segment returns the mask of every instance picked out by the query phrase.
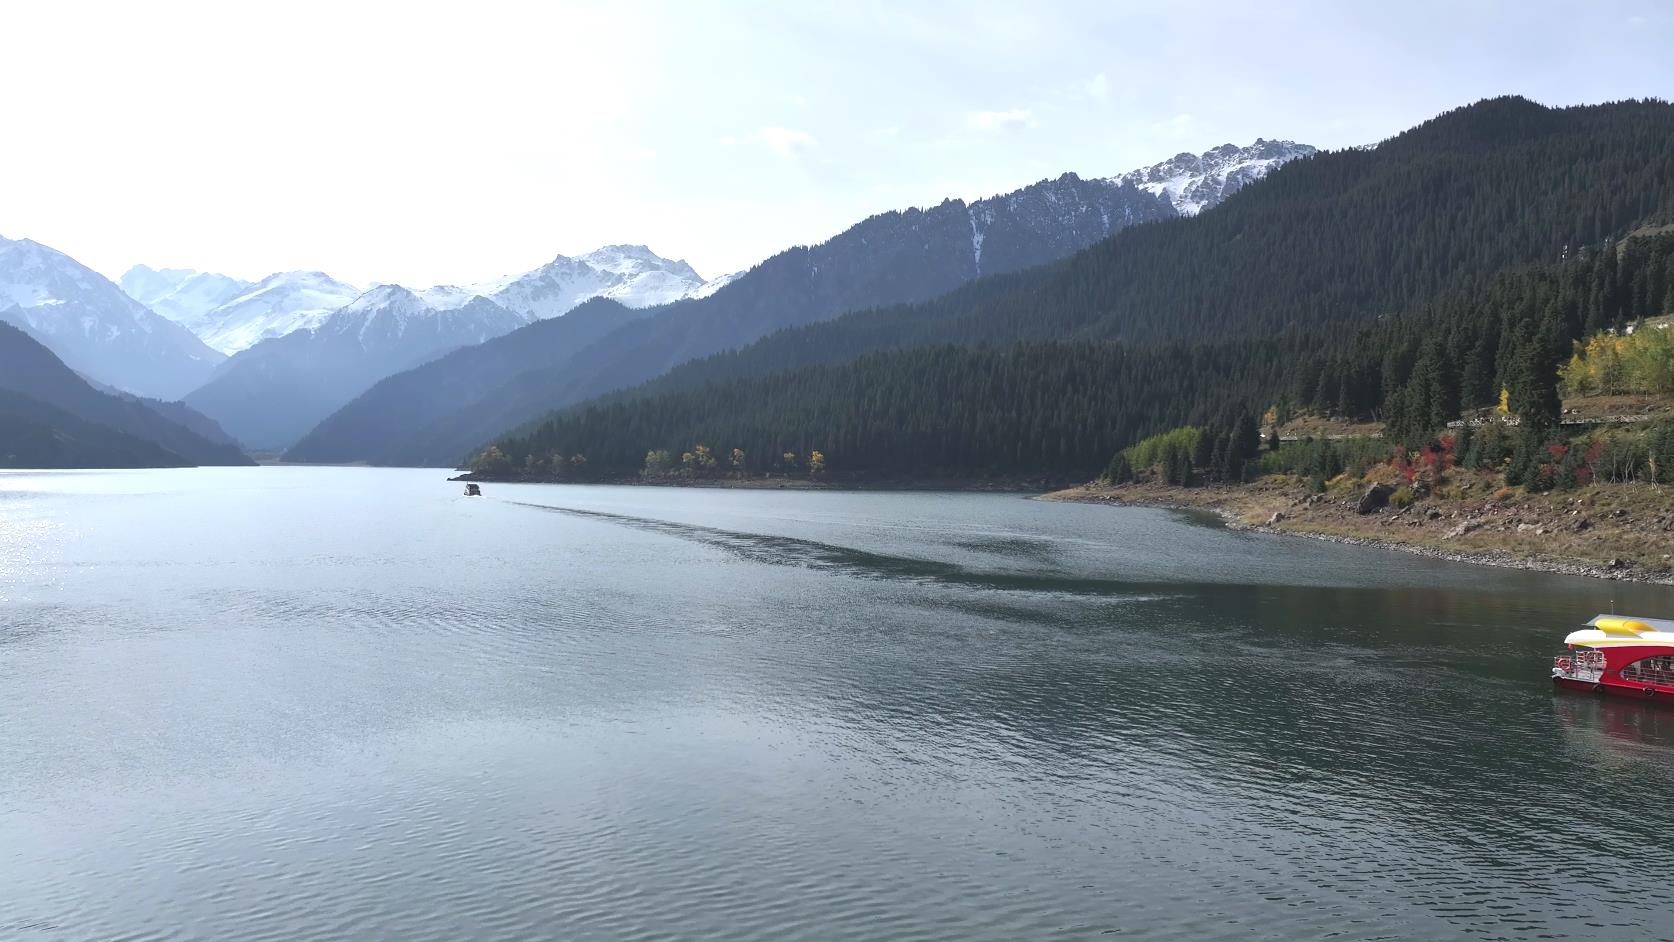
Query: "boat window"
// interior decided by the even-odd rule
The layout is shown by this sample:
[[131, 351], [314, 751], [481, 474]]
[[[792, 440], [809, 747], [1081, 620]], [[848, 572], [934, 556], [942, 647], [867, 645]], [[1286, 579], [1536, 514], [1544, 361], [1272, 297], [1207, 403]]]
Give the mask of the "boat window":
[[1622, 669], [1621, 676], [1624, 680], [1674, 686], [1674, 655], [1663, 655], [1645, 658], [1634, 662]]

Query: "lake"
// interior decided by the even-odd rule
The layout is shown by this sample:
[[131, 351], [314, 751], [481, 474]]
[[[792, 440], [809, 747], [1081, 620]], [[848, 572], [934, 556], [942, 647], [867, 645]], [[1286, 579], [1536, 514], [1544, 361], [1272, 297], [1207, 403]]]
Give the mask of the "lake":
[[1546, 677], [1564, 632], [1600, 611], [1674, 614], [1674, 590], [1455, 564], [1378, 550], [1242, 532], [1172, 512], [1040, 502], [1009, 495], [490, 485], [474, 500], [437, 470], [282, 468], [0, 473], [0, 937], [30, 939], [1047, 939], [1051, 938], [1650, 939], [1674, 932], [1674, 709], [1553, 692]]

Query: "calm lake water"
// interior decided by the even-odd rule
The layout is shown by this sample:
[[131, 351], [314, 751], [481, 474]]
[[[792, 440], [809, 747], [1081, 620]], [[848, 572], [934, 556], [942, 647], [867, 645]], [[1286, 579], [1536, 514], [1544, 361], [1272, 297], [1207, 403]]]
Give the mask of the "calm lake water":
[[1405, 555], [1227, 530], [1167, 512], [1052, 504], [1005, 495], [817, 493], [498, 485], [469, 500], [438, 471], [265, 468], [0, 474], [0, 937], [28, 939], [654, 938], [823, 939], [1049, 939], [1119, 934], [1148, 939], [1654, 939], [1674, 932], [1674, 710], [1553, 693], [1545, 677], [1561, 635], [1600, 610], [1674, 614], [1674, 591], [1429, 561]]

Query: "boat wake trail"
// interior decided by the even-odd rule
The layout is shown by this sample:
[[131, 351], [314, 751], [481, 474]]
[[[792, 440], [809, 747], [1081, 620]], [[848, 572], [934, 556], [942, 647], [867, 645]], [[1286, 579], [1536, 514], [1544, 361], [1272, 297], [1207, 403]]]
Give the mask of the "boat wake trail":
[[1153, 597], [1178, 593], [1178, 586], [1082, 577], [1069, 574], [977, 571], [951, 562], [882, 553], [792, 537], [736, 531], [614, 513], [521, 502], [507, 502], [519, 506], [622, 526], [716, 547], [746, 560], [768, 565], [791, 566], [842, 573], [858, 577], [1020, 592], [1035, 592], [1089, 596]]

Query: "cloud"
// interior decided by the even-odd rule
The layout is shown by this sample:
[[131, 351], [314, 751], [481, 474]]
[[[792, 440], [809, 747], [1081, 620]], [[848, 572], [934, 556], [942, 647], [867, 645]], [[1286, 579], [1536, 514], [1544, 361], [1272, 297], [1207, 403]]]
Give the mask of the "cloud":
[[637, 162], [652, 160], [656, 158], [656, 150], [650, 147], [639, 145], [630, 146], [624, 150], [623, 155], [624, 159]]
[[1104, 72], [1100, 72], [1085, 84], [1084, 89], [1089, 96], [1098, 99], [1104, 99], [1108, 96], [1109, 88], [1107, 76]]
[[1005, 111], [986, 111], [972, 113], [967, 120], [968, 126], [975, 129], [987, 131], [1013, 126], [1032, 126], [1033, 122], [1031, 109], [1013, 109]]
[[798, 130], [779, 127], [764, 127], [750, 136], [749, 140], [759, 142], [765, 145], [782, 159], [791, 159], [801, 150], [817, 146], [817, 141], [811, 134]]

